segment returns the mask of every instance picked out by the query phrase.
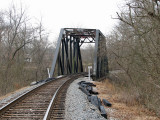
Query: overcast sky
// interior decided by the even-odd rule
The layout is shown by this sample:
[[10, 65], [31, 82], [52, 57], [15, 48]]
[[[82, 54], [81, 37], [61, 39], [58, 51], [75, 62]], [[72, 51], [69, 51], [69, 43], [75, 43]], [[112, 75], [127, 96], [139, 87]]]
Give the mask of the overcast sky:
[[121, 3], [122, 4], [123, 0], [0, 0], [0, 7], [1, 9], [5, 9], [9, 7], [12, 2], [16, 4], [17, 5], [23, 4], [27, 10], [27, 14], [33, 19], [39, 19], [40, 21], [41, 17], [45, 28], [49, 31], [51, 35], [50, 39], [54, 39], [53, 38], [58, 36], [60, 29], [60, 28], [73, 27], [89, 28], [94, 29], [99, 29], [105, 34], [106, 34], [111, 31], [114, 25], [118, 21], [111, 19], [111, 16], [114, 17], [116, 16], [116, 12], [119, 11], [118, 5], [119, 7]]

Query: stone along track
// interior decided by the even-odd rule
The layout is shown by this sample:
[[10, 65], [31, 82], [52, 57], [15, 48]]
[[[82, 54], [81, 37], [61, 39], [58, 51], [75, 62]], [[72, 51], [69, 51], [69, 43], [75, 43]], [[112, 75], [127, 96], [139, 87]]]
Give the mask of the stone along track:
[[55, 119], [62, 119], [64, 118], [65, 104], [65, 98], [67, 90], [67, 89], [72, 81], [81, 76], [83, 74], [78, 74], [76, 75], [72, 75], [56, 79], [49, 82], [40, 86], [29, 92], [24, 95], [21, 96], [7, 105], [3, 107], [0, 111], [0, 119], [4, 120], [8, 120], [10, 119], [14, 120], [21, 119], [25, 119], [29, 120], [30, 119], [34, 120], [44, 119], [42, 120]]

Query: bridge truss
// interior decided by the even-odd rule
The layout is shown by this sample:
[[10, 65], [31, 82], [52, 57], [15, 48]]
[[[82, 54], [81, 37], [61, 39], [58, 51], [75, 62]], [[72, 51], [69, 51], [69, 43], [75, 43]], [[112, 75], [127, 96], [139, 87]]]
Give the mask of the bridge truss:
[[50, 73], [51, 78], [52, 77], [55, 71], [55, 69], [58, 69], [58, 75], [72, 74], [73, 73], [83, 72], [83, 67], [81, 53], [81, 49], [80, 51], [81, 46], [85, 43], [95, 43], [94, 57], [93, 66], [93, 76], [97, 77], [95, 78], [100, 78], [105, 76], [109, 71], [108, 70], [108, 61], [106, 53], [106, 42], [105, 37], [101, 32], [100, 30], [96, 29], [91, 29], [71, 28], [62, 28], [60, 32], [59, 37], [57, 43], [56, 50], [54, 56], [52, 65]]

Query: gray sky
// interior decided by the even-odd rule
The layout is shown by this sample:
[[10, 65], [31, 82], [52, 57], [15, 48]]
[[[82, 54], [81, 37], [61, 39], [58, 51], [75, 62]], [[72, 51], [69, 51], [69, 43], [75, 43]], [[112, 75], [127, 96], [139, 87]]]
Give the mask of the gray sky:
[[19, 6], [22, 2], [23, 6], [27, 9], [27, 14], [33, 19], [39, 19], [40, 21], [41, 17], [45, 28], [49, 31], [51, 36], [50, 39], [53, 39], [58, 36], [60, 29], [60, 28], [73, 27], [89, 28], [94, 29], [99, 29], [105, 34], [106, 34], [111, 31], [114, 25], [118, 21], [111, 19], [111, 16], [114, 17], [116, 16], [116, 12], [119, 11], [118, 5], [122, 4], [123, 0], [0, 0], [0, 8], [4, 9], [9, 7], [12, 2]]

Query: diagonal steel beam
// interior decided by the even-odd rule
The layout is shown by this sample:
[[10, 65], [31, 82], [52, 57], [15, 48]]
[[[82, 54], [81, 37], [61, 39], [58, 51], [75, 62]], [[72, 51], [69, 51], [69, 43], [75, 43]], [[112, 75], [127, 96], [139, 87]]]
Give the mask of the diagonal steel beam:
[[54, 55], [51, 69], [50, 74], [51, 78], [52, 77], [54, 72], [56, 63], [58, 56], [59, 51], [61, 43], [61, 40], [63, 36], [64, 30], [64, 28], [62, 28], [60, 32], [57, 44], [56, 50]]

